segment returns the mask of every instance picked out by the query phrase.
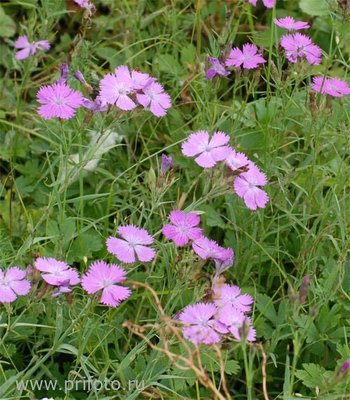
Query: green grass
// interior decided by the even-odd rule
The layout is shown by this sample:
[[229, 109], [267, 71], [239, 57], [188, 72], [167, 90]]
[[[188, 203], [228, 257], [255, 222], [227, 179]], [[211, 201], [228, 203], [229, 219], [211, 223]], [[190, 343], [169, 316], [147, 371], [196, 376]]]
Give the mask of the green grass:
[[[304, 14], [296, 1], [279, 1], [277, 11], [251, 7], [243, 1], [171, 1], [97, 0], [98, 10], [86, 32], [85, 40], [77, 45], [82, 12], [68, 12], [63, 1], [3, 1], [1, 7], [12, 20], [12, 31], [0, 32], [1, 73], [0, 116], [0, 267], [15, 265], [25, 268], [39, 255], [65, 260], [82, 272], [97, 258], [116, 262], [106, 251], [105, 239], [124, 223], [133, 223], [145, 228], [156, 237], [157, 258], [151, 263], [127, 266], [128, 278], [153, 287], [166, 314], [171, 317], [188, 304], [200, 301], [208, 292], [214, 269], [212, 264], [199, 262], [189, 247], [177, 249], [160, 234], [169, 213], [175, 207], [199, 211], [206, 235], [235, 250], [235, 265], [224, 274], [227, 279], [255, 297], [252, 319], [267, 358], [267, 388], [270, 399], [347, 399], [350, 392], [349, 378], [338, 373], [343, 362], [350, 359], [350, 296], [349, 247], [350, 99], [326, 99], [319, 95], [312, 97], [308, 86], [313, 75], [325, 74], [346, 79], [349, 71], [349, 24], [333, 3], [322, 17]], [[178, 368], [166, 355], [148, 344], [162, 348], [167, 345], [173, 354], [188, 356], [185, 344], [172, 331], [160, 332], [161, 312], [148, 288], [136, 287], [131, 297], [116, 309], [108, 309], [76, 288], [72, 297], [53, 298], [39, 290], [37, 282], [29, 296], [20, 298], [11, 305], [0, 305], [0, 399], [33, 399], [47, 396], [57, 399], [213, 399], [213, 393], [202, 385], [192, 370]], [[66, 122], [42, 120], [36, 112], [35, 94], [40, 87], [59, 78], [58, 68], [72, 50], [72, 43], [77, 44], [70, 71], [81, 70], [89, 83], [96, 85], [103, 75], [122, 63], [153, 74], [170, 94], [173, 104], [166, 117], [159, 119], [146, 112], [96, 114], [86, 126], [84, 110], [79, 110], [76, 118]], [[189, 133], [201, 129], [228, 132], [233, 146], [246, 153], [269, 176], [268, 192], [271, 200], [266, 208], [252, 213], [234, 193], [223, 165], [206, 171], [181, 154], [181, 143]], [[221, 349], [228, 388], [233, 399], [263, 399], [262, 348], [226, 340]], [[324, 52], [322, 65], [288, 64], [277, 44], [282, 33], [270, 23], [274, 15], [291, 15], [312, 22], [311, 36]], [[260, 71], [232, 74], [229, 79], [205, 80], [205, 55], [219, 56], [221, 46], [242, 44], [249, 39], [265, 49], [267, 63]], [[15, 380], [56, 380], [64, 388], [64, 380], [119, 380], [125, 390], [98, 392], [18, 391]], [[53, 49], [20, 63], [14, 59], [13, 40], [20, 34], [50, 39]], [[218, 390], [224, 394], [218, 358], [213, 349], [201, 348], [202, 365]], [[119, 138], [102, 156], [94, 171], [83, 170], [87, 161], [94, 158], [99, 146], [90, 137], [104, 137], [109, 129], [117, 133]], [[165, 178], [160, 175], [160, 155], [165, 152], [173, 156], [175, 167]], [[122, 326], [126, 319], [138, 325], [150, 324], [144, 340]], [[300, 302], [300, 290], [305, 275], [311, 278], [306, 300]], [[143, 391], [128, 387], [128, 380], [144, 381]], [[68, 83], [82, 89], [72, 77]], [[75, 165], [70, 159], [71, 154], [78, 154]]]

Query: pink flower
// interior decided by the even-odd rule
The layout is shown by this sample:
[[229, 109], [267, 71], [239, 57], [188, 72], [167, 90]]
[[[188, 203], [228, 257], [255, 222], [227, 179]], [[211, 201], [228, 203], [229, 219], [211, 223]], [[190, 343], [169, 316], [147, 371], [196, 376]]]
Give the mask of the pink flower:
[[236, 340], [241, 340], [241, 333], [245, 326], [247, 326], [248, 330], [246, 334], [246, 339], [249, 341], [255, 341], [256, 337], [256, 331], [252, 326], [250, 318], [246, 317], [243, 312], [239, 311], [238, 309], [231, 306], [232, 305], [227, 305], [219, 310], [218, 314], [216, 316], [218, 322], [226, 326], [229, 331], [233, 336]]
[[74, 269], [69, 267], [65, 262], [57, 260], [53, 258], [43, 258], [39, 257], [36, 260], [34, 265], [36, 269], [42, 272], [42, 278], [49, 284], [55, 286], [74, 286], [80, 282], [79, 273]]
[[173, 160], [171, 156], [164, 153], [163, 152], [161, 159], [161, 170], [162, 174], [165, 174], [171, 167], [172, 169], [173, 164]]
[[300, 59], [304, 58], [312, 65], [320, 64], [322, 57], [322, 52], [321, 48], [313, 43], [310, 37], [299, 33], [295, 33], [282, 36], [280, 44], [284, 49], [286, 53], [286, 57], [290, 62], [295, 63]]
[[100, 82], [100, 96], [101, 100], [109, 104], [115, 105], [122, 110], [127, 111], [134, 109], [137, 105], [131, 98], [130, 96], [135, 88], [133, 78], [132, 80], [131, 74], [127, 66], [123, 65], [115, 69], [114, 73], [110, 73], [105, 76]]
[[316, 91], [323, 94], [327, 94], [334, 97], [342, 97], [350, 94], [350, 86], [344, 81], [340, 79], [334, 78], [328, 78], [320, 76], [313, 78], [313, 82], [310, 86]]
[[17, 267], [10, 267], [4, 272], [0, 268], [0, 303], [10, 303], [16, 300], [17, 296], [27, 295], [30, 291], [31, 285], [29, 281], [25, 279], [26, 271], [22, 270]]
[[72, 89], [64, 83], [54, 83], [56, 84], [41, 87], [37, 94], [37, 101], [42, 104], [38, 109], [38, 113], [45, 119], [50, 119], [56, 117], [63, 119], [70, 119], [75, 115], [76, 111], [83, 103], [83, 97], [81, 93]]
[[217, 58], [211, 57], [208, 56], [207, 58], [211, 65], [211, 66], [206, 72], [206, 78], [208, 79], [212, 79], [217, 75], [226, 76], [227, 76], [231, 73], [228, 71], [226, 71], [225, 67], [221, 61]]
[[236, 151], [232, 149], [225, 161], [226, 165], [233, 171], [237, 171], [243, 167], [247, 167], [249, 164], [249, 160], [245, 154], [240, 152], [236, 152]]
[[145, 108], [149, 108], [150, 110], [155, 116], [160, 117], [166, 115], [167, 109], [171, 107], [171, 100], [169, 95], [165, 92], [163, 87], [158, 83], [152, 80], [151, 83], [147, 84], [142, 90], [143, 93], [136, 95], [137, 101]]
[[218, 162], [226, 159], [231, 150], [231, 149], [227, 144], [231, 138], [222, 132], [215, 132], [210, 140], [209, 133], [205, 131], [197, 131], [199, 132], [192, 133], [186, 141], [182, 145], [182, 153], [188, 157], [196, 157], [195, 162], [203, 168], [211, 168]]
[[[263, 3], [265, 7], [269, 8], [273, 8], [275, 4], [275, 0], [263, 0]], [[257, 2], [257, 0], [247, 0], [251, 5], [256, 6]]]
[[243, 313], [251, 311], [251, 305], [253, 302], [253, 297], [247, 294], [241, 294], [241, 290], [238, 286], [226, 284], [214, 287], [214, 294], [215, 298], [214, 303], [219, 307], [223, 307], [227, 305], [230, 305]]
[[132, 70], [131, 73], [131, 77], [133, 84], [133, 88], [137, 90], [141, 90], [143, 89], [154, 80], [154, 79], [149, 76], [149, 74], [140, 72], [135, 70]]
[[196, 303], [198, 304], [188, 306], [180, 313], [179, 320], [186, 325], [183, 330], [184, 337], [192, 342], [192, 343], [197, 344], [203, 343], [208, 345], [218, 343], [220, 340], [220, 335], [217, 333], [222, 331], [224, 327], [213, 318], [217, 311], [216, 305], [209, 303]]
[[230, 248], [226, 248], [226, 249], [219, 246], [220, 247], [220, 251], [216, 256], [216, 258], [214, 258], [215, 264], [216, 273], [219, 274], [223, 273], [226, 270], [232, 266], [234, 261], [234, 251]]
[[202, 235], [202, 229], [195, 226], [200, 224], [200, 217], [196, 213], [192, 212], [187, 213], [183, 211], [179, 210], [175, 210], [170, 213], [169, 218], [172, 224], [167, 224], [163, 227], [162, 231], [163, 235], [169, 239], [173, 240], [176, 246], [185, 246], [190, 240], [194, 240], [199, 239]]
[[83, 106], [88, 109], [94, 112], [95, 113], [100, 112], [104, 112], [108, 110], [108, 104], [103, 100], [102, 100], [100, 96], [97, 96], [94, 101], [86, 98], [83, 98]]
[[269, 198], [267, 194], [264, 190], [260, 189], [260, 186], [263, 186], [267, 184], [267, 178], [265, 174], [259, 170], [259, 169], [255, 164], [251, 162], [249, 166], [249, 170], [241, 174], [235, 179], [233, 184], [236, 194], [243, 199], [247, 207], [252, 210], [256, 210], [258, 208], [264, 208], [268, 202]]
[[88, 13], [91, 17], [93, 10], [94, 12], [95, 7], [93, 3], [89, 0], [72, 0], [82, 8], [85, 8], [88, 12]]
[[24, 35], [19, 37], [18, 38], [15, 43], [15, 48], [20, 49], [16, 54], [15, 57], [17, 60], [21, 60], [25, 59], [30, 56], [35, 54], [37, 50], [39, 50], [46, 51], [50, 49], [50, 45], [48, 41], [47, 40], [43, 40], [35, 42], [30, 43], [27, 36]]
[[152, 244], [154, 241], [153, 237], [144, 229], [131, 225], [119, 227], [118, 232], [122, 239], [111, 237], [107, 238], [107, 248], [110, 253], [114, 255], [120, 260], [125, 263], [134, 263], [137, 259], [142, 262], [150, 262], [155, 256], [155, 250], [147, 246]]
[[238, 68], [242, 66], [246, 69], [252, 69], [256, 68], [261, 64], [266, 63], [266, 61], [261, 55], [257, 53], [258, 49], [255, 45], [247, 43], [248, 44], [243, 45], [243, 51], [236, 47], [232, 49], [225, 63], [225, 65], [229, 67], [232, 66]]
[[227, 269], [233, 262], [234, 254], [232, 249], [227, 249], [218, 245], [217, 241], [211, 240], [204, 236], [197, 239], [192, 243], [192, 248], [197, 255], [204, 260], [206, 260], [210, 258], [214, 260], [216, 264], [217, 272], [220, 273]]
[[126, 273], [124, 269], [115, 264], [110, 264], [110, 265], [103, 261], [95, 261], [89, 268], [82, 278], [82, 286], [87, 293], [92, 294], [102, 290], [102, 294], [100, 300], [101, 303], [111, 307], [117, 307], [120, 303], [131, 295], [131, 290], [127, 287], [121, 286], [115, 284], [126, 280]]
[[274, 18], [274, 23], [278, 26], [289, 31], [294, 31], [306, 29], [310, 28], [310, 25], [306, 22], [300, 21], [296, 21], [293, 17], [289, 16], [285, 16], [287, 17], [279, 19]]

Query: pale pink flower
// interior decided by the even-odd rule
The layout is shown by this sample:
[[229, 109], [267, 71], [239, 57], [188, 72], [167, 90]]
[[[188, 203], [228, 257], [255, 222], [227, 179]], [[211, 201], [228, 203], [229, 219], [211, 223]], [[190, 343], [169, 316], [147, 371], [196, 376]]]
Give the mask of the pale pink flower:
[[85, 8], [88, 12], [88, 13], [90, 17], [95, 9], [95, 7], [91, 0], [72, 0], [82, 8]]
[[38, 257], [34, 264], [35, 268], [40, 271], [43, 279], [49, 284], [55, 286], [72, 286], [77, 285], [80, 281], [79, 275], [77, 271], [62, 261], [59, 261], [53, 258], [44, 258]]
[[350, 87], [347, 82], [340, 79], [334, 78], [330, 78], [319, 76], [317, 77], [313, 77], [313, 82], [311, 86], [314, 90], [320, 93], [329, 95], [333, 97], [342, 97], [350, 94]]
[[29, 293], [31, 286], [30, 282], [26, 278], [26, 271], [21, 269], [17, 267], [10, 267], [4, 272], [0, 267], [0, 303], [10, 303], [16, 300], [16, 297], [26, 295]]
[[266, 192], [259, 187], [267, 185], [267, 178], [265, 174], [259, 170], [259, 169], [254, 163], [250, 162], [248, 171], [240, 174], [239, 176], [235, 178], [233, 185], [235, 191], [237, 195], [243, 199], [247, 207], [252, 210], [256, 210], [258, 208], [264, 208], [268, 202], [269, 198]]
[[115, 105], [119, 108], [124, 111], [128, 111], [133, 109], [137, 106], [130, 96], [134, 90], [134, 82], [132, 78], [128, 66], [122, 65], [115, 69], [114, 73], [110, 73], [105, 76], [100, 82], [100, 96], [101, 100], [109, 104]]
[[102, 290], [100, 301], [101, 303], [111, 307], [117, 307], [120, 303], [131, 295], [131, 290], [127, 287], [116, 285], [126, 279], [126, 270], [115, 264], [110, 264], [110, 265], [103, 261], [95, 261], [89, 268], [82, 278], [82, 286], [87, 293], [93, 294]]
[[245, 69], [252, 69], [256, 68], [261, 64], [266, 63], [266, 60], [262, 56], [262, 55], [258, 53], [258, 50], [256, 46], [252, 44], [247, 43], [243, 45], [243, 49], [241, 50], [237, 47], [232, 49], [225, 63], [226, 66], [240, 68], [241, 66]]
[[321, 63], [322, 56], [322, 52], [321, 48], [312, 42], [311, 38], [307, 36], [300, 33], [295, 33], [282, 36], [280, 44], [284, 49], [286, 53], [286, 57], [290, 62], [295, 63], [300, 59], [306, 59], [308, 63], [312, 65], [316, 65]]
[[75, 115], [76, 111], [83, 103], [83, 95], [78, 91], [71, 89], [67, 84], [58, 82], [52, 85], [44, 86], [40, 88], [37, 94], [37, 101], [42, 104], [38, 109], [38, 113], [45, 119], [49, 119], [57, 117], [63, 119], [70, 119]]
[[231, 73], [228, 71], [226, 71], [225, 67], [221, 61], [217, 58], [211, 57], [208, 56], [207, 58], [211, 65], [211, 67], [206, 70], [206, 78], [208, 79], [212, 79], [217, 75], [226, 76], [227, 76]]
[[155, 250], [149, 247], [154, 241], [153, 237], [144, 229], [131, 225], [119, 227], [117, 232], [122, 238], [109, 237], [107, 240], [107, 248], [109, 252], [117, 257], [121, 261], [125, 263], [133, 263], [138, 260], [142, 262], [150, 262], [155, 256]]
[[138, 93], [136, 96], [138, 102], [145, 108], [149, 108], [150, 110], [155, 116], [160, 117], [166, 115], [167, 111], [171, 106], [171, 100], [169, 95], [165, 92], [163, 87], [158, 83], [151, 79], [151, 82], [142, 88], [142, 93]]
[[225, 328], [220, 323], [213, 318], [217, 311], [217, 309], [215, 305], [211, 303], [198, 303], [196, 304], [187, 306], [181, 313], [179, 316], [179, 320], [185, 325], [183, 332], [184, 337], [192, 342], [192, 343], [197, 344], [203, 343], [208, 345], [218, 343], [220, 340], [220, 336], [218, 332], [222, 332]]
[[16, 52], [15, 58], [18, 60], [22, 60], [25, 59], [30, 56], [35, 54], [37, 50], [46, 51], [50, 49], [50, 45], [48, 41], [47, 40], [43, 40], [35, 42], [29, 42], [28, 37], [24, 35], [19, 37], [18, 38], [15, 42], [15, 48], [20, 50]]
[[223, 307], [229, 304], [235, 308], [242, 312], [247, 312], [251, 311], [251, 304], [253, 303], [253, 299], [251, 295], [241, 293], [241, 289], [237, 286], [233, 285], [226, 284], [214, 287], [214, 299], [215, 297], [214, 303], [219, 307]]
[[141, 90], [143, 89], [155, 79], [153, 78], [152, 78], [146, 73], [142, 73], [138, 71], [134, 70], [132, 70], [131, 73], [131, 79], [133, 83], [133, 88], [136, 90]]
[[188, 157], [196, 157], [195, 162], [203, 168], [212, 168], [217, 162], [225, 160], [232, 149], [227, 144], [231, 138], [222, 132], [215, 132], [211, 138], [209, 137], [209, 133], [205, 131], [197, 131], [199, 132], [192, 133], [182, 145], [182, 153]]
[[200, 222], [200, 217], [196, 213], [192, 212], [187, 213], [181, 210], [175, 210], [170, 213], [169, 218], [172, 224], [165, 224], [162, 230], [163, 235], [169, 239], [173, 240], [176, 246], [185, 246], [191, 240], [195, 240], [200, 238], [203, 234], [202, 229], [197, 227]]
[[287, 17], [279, 19], [275, 18], [274, 23], [278, 26], [289, 31], [294, 31], [306, 29], [310, 28], [310, 27], [309, 23], [302, 21], [296, 21], [293, 17], [289, 16], [285, 16]]
[[226, 165], [233, 171], [237, 171], [243, 167], [248, 167], [249, 163], [249, 160], [245, 154], [240, 152], [236, 152], [233, 148], [225, 160]]
[[244, 313], [230, 305], [226, 305], [224, 308], [220, 308], [216, 316], [215, 316], [220, 323], [226, 326], [228, 330], [233, 336], [236, 340], [241, 340], [241, 333], [243, 329], [247, 326], [248, 330], [246, 338], [249, 341], [256, 341], [256, 332], [252, 325], [250, 318], [245, 316]]

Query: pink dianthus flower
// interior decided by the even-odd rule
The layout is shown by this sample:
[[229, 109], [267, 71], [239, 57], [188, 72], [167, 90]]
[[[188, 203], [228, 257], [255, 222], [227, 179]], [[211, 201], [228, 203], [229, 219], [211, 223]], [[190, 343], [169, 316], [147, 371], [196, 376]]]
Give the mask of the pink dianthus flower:
[[155, 116], [160, 117], [164, 116], [167, 112], [167, 111], [171, 106], [171, 101], [170, 97], [164, 90], [163, 86], [157, 82], [153, 81], [142, 88], [142, 93], [138, 93], [136, 96], [138, 102], [145, 108], [149, 108], [150, 110]]
[[175, 210], [170, 213], [169, 218], [172, 224], [165, 224], [162, 230], [163, 235], [169, 239], [173, 240], [176, 246], [185, 246], [191, 240], [195, 240], [200, 238], [203, 234], [202, 229], [196, 226], [200, 224], [200, 219], [199, 215], [193, 212], [187, 213], [181, 210]]
[[38, 113], [45, 119], [49, 119], [57, 117], [63, 119], [70, 119], [75, 115], [76, 111], [83, 103], [83, 95], [78, 91], [72, 89], [65, 83], [58, 82], [51, 85], [41, 87], [37, 94], [37, 101], [42, 104], [38, 109]]
[[221, 61], [217, 58], [212, 57], [208, 56], [207, 58], [211, 65], [211, 67], [206, 70], [206, 78], [208, 79], [212, 79], [217, 75], [226, 76], [227, 76], [231, 73], [228, 71], [226, 71], [225, 67]]
[[259, 54], [256, 46], [252, 44], [247, 43], [243, 45], [243, 49], [241, 50], [237, 47], [232, 49], [225, 63], [226, 66], [240, 68], [241, 66], [245, 69], [253, 69], [257, 68], [261, 64], [266, 63], [266, 60]]
[[286, 53], [286, 57], [290, 62], [295, 63], [300, 59], [306, 59], [308, 63], [312, 65], [316, 65], [321, 63], [322, 55], [322, 51], [320, 47], [313, 43], [310, 37], [307, 36], [300, 33], [293, 34], [289, 34], [282, 36], [280, 44], [284, 49]]
[[306, 29], [310, 28], [310, 27], [309, 23], [302, 21], [296, 21], [293, 17], [289, 16], [280, 19], [274, 18], [274, 23], [278, 26], [289, 31], [294, 31]]
[[102, 290], [100, 301], [101, 303], [111, 307], [117, 307], [120, 303], [131, 295], [131, 290], [127, 287], [116, 285], [126, 279], [126, 273], [124, 269], [115, 264], [110, 264], [110, 265], [103, 261], [95, 261], [89, 268], [82, 278], [82, 286], [87, 293], [93, 294]]
[[[275, 1], [277, 0], [263, 0], [263, 3], [265, 7], [269, 8], [273, 8], [275, 4]], [[247, 0], [251, 5], [256, 6], [257, 2], [257, 0]]]
[[316, 91], [323, 94], [327, 94], [333, 97], [342, 97], [350, 94], [350, 87], [347, 82], [340, 79], [334, 78], [330, 78], [319, 76], [317, 77], [313, 77], [313, 82], [310, 86]]
[[132, 78], [128, 66], [122, 65], [115, 69], [114, 73], [110, 73], [105, 76], [100, 82], [100, 98], [104, 101], [109, 104], [115, 105], [122, 110], [127, 111], [134, 109], [137, 106], [133, 99], [130, 96], [135, 88], [134, 85], [135, 84]]
[[192, 133], [182, 145], [182, 153], [188, 157], [196, 157], [195, 162], [203, 168], [212, 168], [217, 162], [225, 160], [231, 150], [230, 146], [227, 145], [230, 139], [230, 137], [222, 132], [215, 132], [210, 139], [208, 131], [197, 131], [199, 132]]
[[153, 237], [144, 229], [131, 225], [123, 226], [118, 228], [118, 233], [122, 238], [109, 237], [107, 240], [107, 248], [109, 252], [117, 257], [121, 261], [125, 263], [133, 263], [138, 260], [142, 262], [150, 262], [155, 256], [155, 250], [149, 247], [154, 241]]
[[22, 60], [27, 58], [30, 56], [35, 54], [37, 50], [46, 51], [50, 49], [50, 43], [46, 40], [42, 40], [34, 42], [29, 42], [28, 37], [25, 35], [18, 37], [15, 43], [15, 48], [20, 50], [16, 52], [15, 58], [18, 60]]
[[223, 307], [229, 304], [230, 305], [240, 311], [245, 313], [251, 311], [251, 304], [253, 303], [253, 299], [251, 295], [241, 293], [241, 289], [237, 286], [233, 285], [226, 284], [214, 287], [213, 291], [214, 293], [214, 303], [219, 307]]
[[245, 326], [248, 328], [246, 334], [246, 339], [249, 341], [256, 341], [256, 330], [252, 326], [250, 318], [245, 316], [244, 313], [230, 305], [226, 305], [225, 307], [221, 308], [216, 316], [218, 322], [226, 326], [228, 330], [233, 336], [237, 340], [241, 340], [241, 333]]
[[198, 303], [196, 304], [187, 306], [180, 314], [179, 319], [185, 326], [183, 332], [184, 337], [192, 342], [192, 343], [197, 344], [203, 343], [208, 345], [218, 343], [220, 340], [220, 336], [218, 332], [222, 332], [224, 329], [220, 323], [213, 318], [217, 311], [217, 307], [211, 303]]
[[247, 207], [252, 210], [256, 210], [258, 208], [264, 208], [268, 202], [269, 198], [266, 192], [259, 187], [263, 186], [267, 184], [267, 177], [254, 163], [250, 162], [249, 166], [249, 170], [240, 174], [239, 176], [235, 178], [233, 185], [235, 191], [237, 195], [243, 199]]
[[68, 266], [65, 262], [57, 260], [53, 258], [44, 258], [38, 257], [34, 264], [35, 268], [40, 271], [43, 279], [49, 284], [55, 286], [64, 286], [64, 287], [77, 285], [80, 281], [78, 272], [74, 269]]
[[10, 267], [4, 272], [0, 267], [0, 303], [10, 303], [16, 300], [16, 297], [26, 295], [29, 293], [31, 286], [30, 282], [26, 278], [26, 271], [22, 270], [17, 267]]

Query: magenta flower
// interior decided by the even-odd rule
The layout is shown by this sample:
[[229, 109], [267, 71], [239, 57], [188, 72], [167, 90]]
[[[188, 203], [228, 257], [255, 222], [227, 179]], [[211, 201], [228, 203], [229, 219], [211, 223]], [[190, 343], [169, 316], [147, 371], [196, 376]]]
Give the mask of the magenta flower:
[[321, 48], [313, 43], [310, 37], [299, 33], [295, 33], [282, 36], [280, 44], [284, 49], [286, 53], [286, 57], [290, 62], [295, 63], [300, 59], [306, 59], [308, 63], [312, 65], [316, 65], [321, 63], [322, 56], [322, 52]]
[[181, 210], [175, 210], [170, 213], [169, 218], [172, 224], [165, 224], [162, 230], [163, 235], [169, 239], [174, 241], [175, 245], [179, 247], [184, 246], [191, 240], [199, 239], [202, 235], [202, 229], [197, 227], [200, 222], [200, 217], [196, 213], [192, 212], [187, 213]]
[[35, 268], [41, 272], [42, 277], [45, 281], [47, 283], [54, 286], [73, 286], [79, 284], [80, 280], [78, 272], [74, 269], [69, 267], [65, 262], [57, 260], [53, 258], [44, 258], [38, 257], [34, 264]]
[[316, 77], [313, 77], [313, 82], [310, 86], [316, 91], [323, 94], [327, 94], [333, 97], [342, 97], [350, 94], [350, 86], [344, 81], [340, 79], [334, 78], [328, 78], [320, 76]]
[[226, 159], [231, 150], [231, 149], [227, 144], [231, 138], [222, 132], [215, 132], [210, 140], [208, 131], [197, 131], [199, 132], [192, 133], [182, 145], [182, 153], [188, 157], [196, 157], [195, 162], [203, 168], [211, 168], [218, 162]]
[[83, 106], [88, 109], [95, 113], [100, 112], [104, 112], [108, 110], [108, 105], [102, 98], [101, 100], [101, 96], [97, 96], [94, 101], [86, 98], [83, 98]]
[[220, 336], [218, 332], [222, 333], [224, 329], [223, 325], [213, 318], [217, 311], [216, 305], [209, 303], [196, 303], [198, 304], [188, 306], [183, 310], [179, 316], [179, 320], [185, 325], [183, 332], [184, 337], [196, 345], [201, 343], [208, 344], [208, 345], [218, 343], [220, 340]]
[[211, 57], [208, 56], [207, 58], [211, 65], [211, 66], [206, 72], [206, 78], [208, 79], [212, 79], [217, 75], [226, 76], [227, 76], [231, 73], [228, 71], [226, 71], [225, 67], [221, 61], [217, 58]]
[[[273, 8], [275, 4], [275, 0], [263, 0], [263, 3], [265, 7], [269, 8]], [[251, 5], [256, 6], [257, 2], [257, 0], [247, 0]]]
[[134, 89], [134, 82], [132, 78], [128, 66], [122, 65], [115, 69], [114, 73], [110, 73], [105, 76], [100, 82], [100, 98], [104, 101], [109, 104], [115, 105], [119, 108], [124, 111], [128, 111], [133, 109], [137, 106], [135, 102], [130, 97]]
[[241, 66], [245, 69], [252, 69], [256, 68], [261, 64], [267, 63], [266, 60], [259, 54], [256, 46], [252, 44], [247, 43], [243, 45], [243, 49], [241, 50], [237, 47], [232, 49], [225, 63], [226, 66], [240, 68]]
[[56, 83], [51, 85], [41, 87], [37, 94], [37, 101], [42, 104], [38, 109], [38, 114], [45, 119], [49, 119], [57, 117], [63, 119], [70, 119], [75, 115], [76, 111], [83, 103], [83, 97], [81, 93], [72, 89], [66, 83]]
[[289, 31], [294, 31], [306, 29], [310, 28], [310, 26], [307, 22], [301, 21], [296, 21], [293, 17], [289, 16], [285, 16], [287, 17], [279, 19], [275, 18], [274, 23], [278, 26]]
[[95, 261], [89, 268], [82, 278], [82, 286], [87, 293], [93, 294], [102, 290], [102, 294], [100, 300], [101, 303], [111, 307], [117, 307], [120, 303], [131, 295], [131, 290], [127, 287], [121, 286], [116, 284], [125, 280], [126, 278], [126, 273], [124, 269], [115, 264], [110, 264], [110, 265], [103, 261]]
[[22, 60], [27, 58], [30, 56], [35, 54], [37, 50], [39, 50], [46, 51], [50, 49], [50, 45], [48, 41], [47, 40], [43, 40], [35, 42], [29, 42], [28, 37], [24, 35], [19, 37], [18, 38], [15, 43], [15, 48], [18, 49], [22, 49], [18, 51], [17, 50], [15, 57], [18, 60]]
[[252, 326], [250, 318], [245, 316], [244, 313], [235, 308], [230, 305], [227, 305], [219, 310], [218, 314], [216, 315], [217, 321], [227, 327], [228, 331], [232, 334], [235, 339], [241, 340], [241, 333], [245, 325], [249, 328], [245, 338], [249, 341], [256, 341], [256, 331]]
[[21, 296], [26, 295], [29, 293], [31, 286], [30, 282], [26, 278], [26, 271], [22, 270], [17, 267], [9, 267], [5, 272], [0, 268], [0, 303], [10, 303], [16, 300], [17, 296]]
[[267, 184], [267, 178], [265, 174], [259, 170], [259, 169], [254, 163], [250, 162], [249, 169], [248, 171], [241, 174], [234, 180], [233, 186], [235, 191], [237, 195], [243, 199], [247, 207], [252, 210], [256, 210], [258, 208], [264, 208], [268, 202], [269, 198], [267, 194], [264, 190], [259, 188]]
[[342, 365], [339, 372], [342, 374], [343, 374], [347, 373], [350, 369], [350, 360], [346, 361], [342, 364]]
[[151, 245], [154, 241], [153, 237], [144, 229], [131, 225], [123, 226], [118, 228], [118, 233], [122, 238], [109, 237], [107, 240], [107, 248], [109, 252], [117, 257], [121, 261], [125, 263], [134, 263], [137, 259], [142, 262], [150, 262], [155, 256], [155, 250], [147, 246]]
[[173, 164], [173, 160], [171, 156], [164, 153], [161, 157], [161, 170], [162, 174], [165, 174], [171, 167], [172, 169]]
[[214, 303], [219, 307], [223, 307], [227, 305], [230, 305], [243, 313], [251, 311], [251, 305], [253, 302], [253, 297], [247, 294], [241, 294], [241, 290], [238, 286], [226, 284], [214, 287], [214, 296], [215, 298]]
[[240, 169], [249, 165], [249, 160], [245, 154], [240, 152], [236, 152], [236, 151], [232, 149], [225, 161], [226, 165], [233, 171], [236, 171]]
[[137, 101], [145, 108], [149, 108], [150, 110], [155, 116], [160, 117], [164, 116], [167, 112], [166, 110], [171, 107], [171, 100], [169, 95], [165, 92], [163, 87], [158, 83], [152, 80], [151, 83], [147, 84], [142, 90], [142, 93], [136, 95]]

